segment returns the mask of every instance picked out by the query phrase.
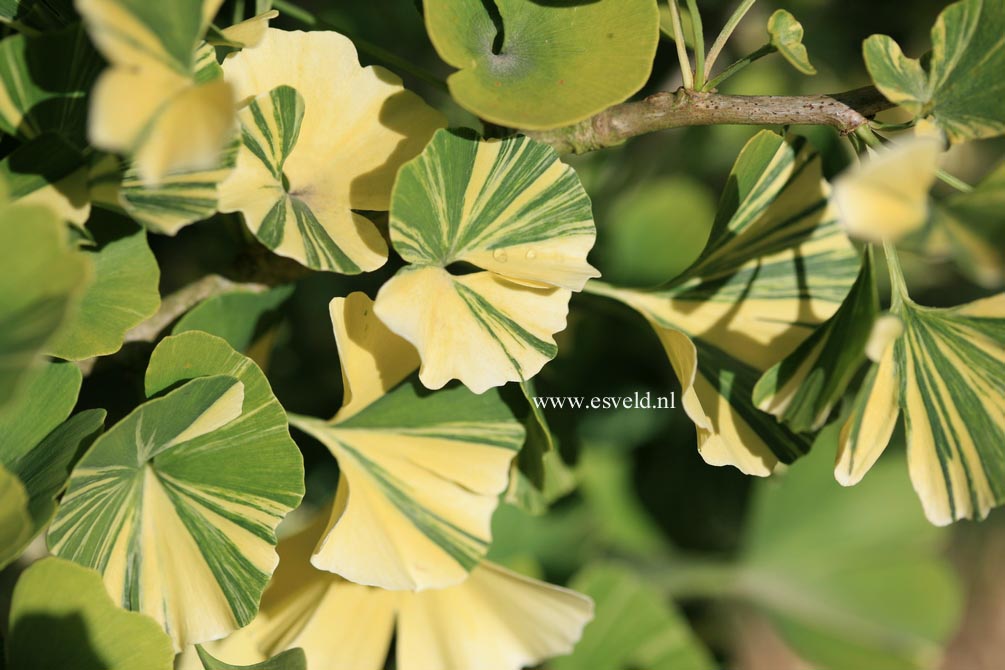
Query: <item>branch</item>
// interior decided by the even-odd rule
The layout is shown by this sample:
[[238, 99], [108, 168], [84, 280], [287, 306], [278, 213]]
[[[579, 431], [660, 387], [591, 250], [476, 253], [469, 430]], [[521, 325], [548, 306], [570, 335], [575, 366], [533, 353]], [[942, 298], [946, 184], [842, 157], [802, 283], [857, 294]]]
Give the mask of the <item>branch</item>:
[[828, 125], [847, 135], [868, 122], [868, 117], [895, 106], [872, 86], [832, 95], [792, 96], [739, 96], [680, 89], [675, 93], [659, 92], [640, 101], [617, 105], [574, 125], [547, 131], [524, 131], [529, 136], [552, 146], [560, 153], [582, 153], [618, 145], [633, 137], [675, 127], [729, 124], [750, 125]]

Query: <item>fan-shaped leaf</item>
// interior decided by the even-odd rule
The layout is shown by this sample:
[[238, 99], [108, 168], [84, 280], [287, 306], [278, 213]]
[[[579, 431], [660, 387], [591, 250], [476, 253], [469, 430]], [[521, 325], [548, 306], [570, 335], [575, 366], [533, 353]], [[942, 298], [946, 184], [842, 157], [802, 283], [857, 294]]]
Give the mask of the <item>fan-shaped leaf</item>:
[[424, 9], [427, 30], [434, 47], [446, 62], [461, 70], [447, 79], [452, 95], [463, 107], [494, 123], [524, 129], [546, 129], [577, 122], [626, 99], [641, 88], [648, 79], [659, 38], [659, 12], [653, 0], [621, 0], [614, 2], [572, 3], [561, 2], [529, 3], [522, 0], [495, 0], [483, 3], [464, 0], [425, 0]]
[[371, 300], [358, 292], [345, 299], [333, 299], [331, 309], [347, 392], [343, 409], [329, 422], [294, 416], [291, 423], [323, 442], [337, 458], [342, 473], [330, 522], [313, 560], [315, 566], [337, 573], [354, 582], [391, 589], [440, 588], [462, 582], [488, 549], [491, 516], [507, 483], [510, 465], [524, 438], [523, 430], [496, 392], [477, 396], [459, 385], [433, 394], [419, 386], [413, 375], [418, 363], [414, 348], [392, 333], [374, 316]]
[[7, 194], [10, 200], [21, 204], [37, 204], [46, 206], [62, 219], [83, 226], [90, 214], [88, 171], [84, 157], [56, 134], [42, 134], [20, 145], [0, 162], [0, 180], [6, 187]]
[[[564, 328], [570, 291], [577, 291], [598, 272], [585, 261], [596, 236], [588, 197], [573, 170], [559, 161], [553, 149], [523, 137], [494, 141], [474, 141], [440, 130], [420, 156], [401, 169], [392, 195], [391, 238], [396, 250], [412, 265], [401, 270], [378, 294], [375, 311], [392, 330], [416, 346], [422, 359], [420, 378], [428, 388], [439, 388], [455, 377], [475, 392], [534, 376], [557, 352], [552, 335]], [[472, 264], [486, 271], [462, 275], [451, 274], [446, 267], [458, 262]]]
[[777, 10], [768, 20], [768, 31], [770, 35], [770, 42], [795, 69], [806, 75], [815, 75], [817, 71], [810, 61], [806, 48], [803, 44], [804, 29], [791, 13], [785, 10]]
[[381, 67], [360, 68], [355, 48], [347, 38], [332, 32], [287, 32], [269, 29], [259, 46], [245, 50], [224, 62], [227, 80], [234, 86], [237, 99], [246, 104], [239, 113], [242, 141], [235, 171], [220, 186], [220, 210], [241, 212], [249, 228], [272, 250], [311, 268], [353, 274], [378, 268], [387, 260], [386, 243], [370, 220], [351, 210], [386, 210], [397, 167], [420, 151], [436, 128], [444, 126], [443, 117], [401, 86], [401, 80]]

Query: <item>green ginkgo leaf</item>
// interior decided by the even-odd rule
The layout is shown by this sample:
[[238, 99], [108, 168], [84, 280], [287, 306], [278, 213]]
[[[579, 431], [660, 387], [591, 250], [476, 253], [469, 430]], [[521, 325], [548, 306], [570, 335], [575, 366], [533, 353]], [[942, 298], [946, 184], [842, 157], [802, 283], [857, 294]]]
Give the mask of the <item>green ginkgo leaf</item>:
[[[456, 377], [477, 394], [506, 382], [530, 379], [558, 352], [552, 335], [564, 328], [570, 295], [599, 273], [585, 261], [596, 237], [589, 197], [572, 168], [562, 163], [552, 148], [521, 136], [500, 140], [474, 140], [440, 130], [420, 156], [401, 168], [392, 195], [390, 227], [393, 246], [409, 264], [380, 289], [374, 310], [390, 329], [417, 347], [422, 361], [419, 377], [424, 385], [435, 390]], [[454, 275], [447, 267], [457, 263], [474, 265], [484, 271]]]
[[387, 210], [394, 176], [400, 164], [418, 154], [436, 129], [444, 126], [444, 117], [402, 87], [400, 79], [381, 67], [360, 67], [355, 47], [348, 38], [333, 32], [289, 32], [269, 28], [260, 44], [227, 59], [223, 67], [242, 107], [238, 113], [242, 140], [233, 173], [219, 186], [220, 211], [241, 213], [250, 230], [269, 248], [312, 269], [354, 274], [379, 268], [387, 260], [387, 244], [374, 224], [356, 210]]
[[303, 466], [299, 452], [289, 436], [285, 415], [259, 368], [217, 338], [203, 333], [189, 333], [164, 339], [152, 355], [145, 384], [151, 398], [101, 437], [78, 464], [48, 538], [53, 553], [101, 571], [107, 588], [122, 606], [151, 615], [170, 633], [177, 651], [187, 645], [218, 638], [249, 622], [255, 615], [262, 592], [277, 563], [275, 529], [282, 517], [298, 504], [303, 492]]
[[18, 542], [10, 542], [0, 562], [0, 567], [18, 555], [48, 524], [56, 513], [56, 498], [64, 490], [73, 466], [102, 429], [105, 416], [104, 410], [86, 410], [67, 419], [76, 403], [82, 380], [81, 371], [70, 363], [48, 363], [31, 371], [21, 393], [0, 412], [0, 464], [11, 475], [17, 478], [24, 492], [28, 516], [27, 535]]
[[879, 299], [871, 253], [869, 249], [858, 278], [839, 310], [789, 355], [766, 372], [759, 380], [753, 391], [752, 401], [760, 410], [773, 414], [796, 432], [813, 432], [823, 426], [865, 359], [867, 342], [879, 307]]
[[573, 578], [571, 587], [595, 600], [596, 616], [584, 629], [583, 636], [572, 654], [554, 660], [549, 665], [556, 670], [626, 670], [630, 668], [646, 668], [652, 670], [712, 670], [715, 666], [709, 653], [696, 639], [684, 617], [657, 592], [649, 588], [629, 569], [611, 564], [596, 564], [587, 567]]
[[865, 62], [876, 85], [890, 101], [900, 105], [917, 117], [931, 115], [952, 141], [957, 142], [996, 136], [1005, 132], [1005, 108], [1001, 103], [1000, 73], [1005, 70], [1005, 51], [1001, 44], [1001, 37], [1005, 32], [1005, 6], [999, 0], [961, 0], [943, 10], [931, 31], [932, 51], [928, 63], [906, 57], [897, 43], [887, 35], [873, 35], [864, 42]]
[[31, 566], [22, 574], [15, 587], [12, 599], [7, 654], [11, 667], [23, 670], [172, 670], [174, 656], [169, 638], [150, 617], [120, 609], [108, 595], [99, 575], [94, 571], [59, 558], [46, 558]]
[[930, 521], [941, 526], [963, 518], [984, 518], [992, 508], [1005, 504], [1005, 313], [1005, 293], [952, 308], [926, 308], [911, 301], [902, 285], [897, 285], [892, 312], [902, 323], [902, 334], [890, 340], [869, 373], [842, 432], [835, 475], [843, 485], [856, 484], [879, 457], [890, 439], [900, 412], [905, 418], [910, 477]]
[[91, 259], [94, 269], [94, 280], [82, 293], [78, 309], [70, 320], [46, 346], [45, 353], [69, 360], [77, 360], [114, 353], [120, 349], [127, 331], [153, 315], [160, 305], [159, 281], [160, 272], [156, 259], [149, 247], [145, 229], [111, 213], [103, 212], [100, 218], [94, 217], [87, 223], [95, 241], [95, 247], [81, 247], [80, 256]]
[[575, 123], [627, 98], [641, 88], [648, 79], [659, 38], [660, 19], [656, 1], [648, 0], [625, 0], [584, 3], [553, 2], [529, 3], [524, 0], [496, 0], [486, 3], [463, 0], [425, 0], [424, 9], [427, 31], [437, 52], [449, 64], [460, 70], [448, 78], [449, 89], [457, 102], [480, 117], [498, 124], [522, 129], [545, 129]]
[[[0, 41], [0, 131], [25, 139], [31, 139], [47, 132], [57, 133], [80, 150], [86, 146], [85, 121], [87, 117], [88, 94], [101, 67], [102, 61], [81, 28], [75, 27], [35, 37], [15, 35]], [[53, 2], [36, 3], [41, 7], [57, 7]]]
[[80, 153], [58, 135], [47, 133], [38, 136], [20, 145], [0, 162], [0, 183], [4, 183], [9, 201], [24, 204], [37, 204], [46, 206], [64, 220], [82, 226], [90, 216], [90, 197], [88, 179], [88, 168], [84, 158]]
[[203, 666], [204, 670], [307, 670], [307, 660], [303, 650], [298, 648], [282, 652], [268, 660], [250, 665], [233, 665], [217, 660], [208, 652], [200, 646], [197, 646], [197, 653]]
[[10, 401], [19, 390], [25, 375], [53, 335], [71, 318], [81, 290], [89, 281], [92, 270], [90, 260], [71, 247], [67, 227], [50, 209], [35, 205], [0, 205], [0, 249], [4, 249], [5, 263], [0, 276], [0, 407]]
[[49, 31], [67, 26], [79, 18], [73, 7], [73, 0], [0, 0], [0, 23], [8, 23], [43, 31]]
[[806, 75], [815, 75], [817, 71], [810, 61], [807, 50], [802, 41], [804, 34], [803, 26], [795, 18], [792, 14], [785, 10], [777, 10], [768, 20], [768, 31], [770, 35], [770, 42], [795, 69]]
[[246, 352], [262, 334], [263, 328], [273, 324], [276, 320], [271, 318], [282, 305], [293, 293], [294, 289], [292, 285], [274, 287], [266, 291], [234, 291], [211, 297], [205, 300], [184, 315], [172, 328], [172, 334], [176, 335], [187, 331], [203, 331], [224, 339], [237, 351]]
[[32, 534], [32, 520], [28, 509], [29, 503], [28, 495], [21, 480], [0, 464], [0, 568], [4, 567], [16, 559], [31, 540]]
[[749, 474], [768, 475], [779, 461], [790, 462], [808, 450], [809, 442], [754, 406], [751, 395], [760, 376], [796, 348], [839, 309], [859, 273], [859, 257], [839, 226], [828, 200], [828, 186], [822, 178], [820, 160], [801, 137], [790, 141], [764, 130], [747, 143], [733, 167], [704, 253], [687, 272], [664, 287], [646, 291], [591, 284], [593, 292], [619, 299], [643, 314], [655, 329], [683, 388], [683, 407], [698, 429], [699, 450], [707, 463], [734, 466]]
[[331, 421], [291, 416], [291, 423], [326, 444], [338, 461], [341, 473], [332, 518], [312, 561], [316, 567], [334, 572], [353, 582], [398, 590], [417, 590], [449, 586], [463, 581], [489, 548], [491, 517], [507, 484], [511, 463], [523, 440], [524, 430], [495, 391], [478, 396], [458, 385], [433, 394], [419, 385], [413, 374], [418, 366], [417, 353], [407, 342], [390, 332], [373, 313], [373, 303], [361, 292], [348, 297], [331, 301], [331, 315], [342, 363], [346, 394], [342, 408]]

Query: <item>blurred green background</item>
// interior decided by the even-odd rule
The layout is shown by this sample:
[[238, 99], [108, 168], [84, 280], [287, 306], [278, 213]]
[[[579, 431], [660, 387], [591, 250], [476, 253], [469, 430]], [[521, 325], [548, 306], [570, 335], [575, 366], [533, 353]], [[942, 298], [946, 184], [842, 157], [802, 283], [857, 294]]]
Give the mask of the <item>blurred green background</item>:
[[[732, 469], [706, 466], [697, 453], [693, 426], [681, 410], [549, 411], [547, 418], [578, 486], [538, 516], [506, 504], [497, 512], [492, 557], [515, 568], [588, 591], [598, 600], [598, 617], [575, 655], [549, 665], [556, 670], [684, 670], [725, 667], [743, 670], [934, 668], [969, 670], [1000, 668], [1005, 648], [1005, 580], [990, 567], [1005, 564], [1005, 515], [941, 530], [928, 525], [907, 479], [901, 436], [859, 488], [841, 489], [830, 474], [836, 439], [833, 428], [823, 433], [810, 456], [769, 481], [756, 481]], [[612, 283], [643, 286], [669, 280], [696, 256], [704, 243], [727, 172], [743, 144], [758, 129], [736, 126], [674, 130], [633, 140], [621, 147], [571, 159], [593, 199], [599, 239], [590, 259]], [[804, 78], [776, 55], [760, 60], [726, 83], [722, 92], [748, 94], [833, 93], [869, 84], [861, 56], [861, 40], [876, 32], [890, 34], [913, 56], [929, 47], [928, 31], [945, 2], [878, 0], [763, 0], [752, 9], [719, 61], [719, 68], [765, 43], [767, 18], [776, 8], [787, 8], [804, 24], [809, 54], [820, 74]], [[394, 264], [360, 279], [318, 273], [246, 304], [217, 304], [212, 309], [257, 316], [255, 332], [235, 333], [264, 365], [279, 399], [290, 412], [329, 417], [341, 403], [341, 377], [327, 310], [329, 299], [359, 289], [371, 295], [398, 266]], [[610, 301], [581, 294], [574, 296], [558, 358], [535, 379], [539, 395], [606, 396], [679, 390], [661, 346], [642, 318]], [[303, 0], [300, 5], [357, 40], [372, 43], [443, 79], [450, 73], [431, 48], [414, 0]], [[150, 237], [163, 272], [162, 292], [167, 294], [204, 274], [239, 267], [252, 242], [236, 219], [220, 216], [182, 231], [176, 238]], [[81, 400], [81, 407], [106, 407], [113, 423], [141, 400], [145, 344], [98, 364]], [[906, 267], [920, 303], [956, 304], [987, 292], [965, 281], [951, 263], [908, 255]], [[308, 502], [319, 506], [334, 490], [338, 470], [326, 449], [297, 433], [308, 464]], [[1005, 144], [995, 140], [955, 148], [946, 167], [973, 184], [1000, 160]], [[848, 145], [830, 129], [801, 129], [822, 151], [829, 176], [841, 171], [852, 157]], [[454, 125], [478, 125], [440, 89], [404, 72], [399, 72], [408, 86], [446, 113]], [[681, 85], [674, 44], [663, 40], [645, 94]], [[699, 0], [708, 43], [736, 3]], [[297, 30], [303, 25], [284, 15], [272, 25]], [[362, 51], [363, 64], [383, 63]]]

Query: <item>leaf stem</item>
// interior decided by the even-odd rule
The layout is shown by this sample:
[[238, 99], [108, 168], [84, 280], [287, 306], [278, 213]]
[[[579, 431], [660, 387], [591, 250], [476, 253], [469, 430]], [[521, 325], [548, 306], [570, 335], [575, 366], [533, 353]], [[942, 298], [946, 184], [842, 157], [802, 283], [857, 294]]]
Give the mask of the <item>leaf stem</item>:
[[686, 89], [694, 89], [694, 80], [686, 45], [684, 38], [679, 8], [676, 0], [668, 0], [671, 15], [671, 19], [677, 53], [680, 66], [683, 86]]
[[888, 270], [891, 286], [891, 298], [892, 308], [897, 309], [906, 302], [910, 302], [907, 286], [900, 263], [898, 254], [895, 245], [888, 241], [884, 241], [883, 246], [885, 257], [887, 262]]
[[704, 78], [707, 80], [716, 61], [724, 47], [739, 23], [751, 8], [755, 4], [756, 0], [743, 0], [730, 17], [709, 50], [704, 67]]
[[702, 90], [709, 91], [716, 89], [720, 84], [740, 71], [752, 63], [768, 55], [775, 53], [778, 49], [769, 43], [764, 45], [755, 51], [740, 59], [730, 65], [717, 76], [706, 83]]
[[945, 183], [963, 193], [968, 193], [974, 190], [974, 187], [955, 176], [940, 168], [936, 171], [936, 176]]
[[697, 5], [696, 0], [687, 0], [687, 5], [691, 20], [693, 39], [693, 47], [695, 55], [694, 84], [695, 88], [699, 90], [703, 90], [706, 78], [704, 65], [705, 55], [705, 50], [704, 37], [701, 17]]
[[448, 89], [445, 81], [433, 74], [428, 72], [409, 61], [373, 43], [350, 34], [341, 26], [318, 16], [288, 0], [273, 0], [273, 8], [308, 27], [330, 29], [346, 35], [355, 44], [359, 51], [368, 55], [387, 66], [416, 78], [447, 93]]

